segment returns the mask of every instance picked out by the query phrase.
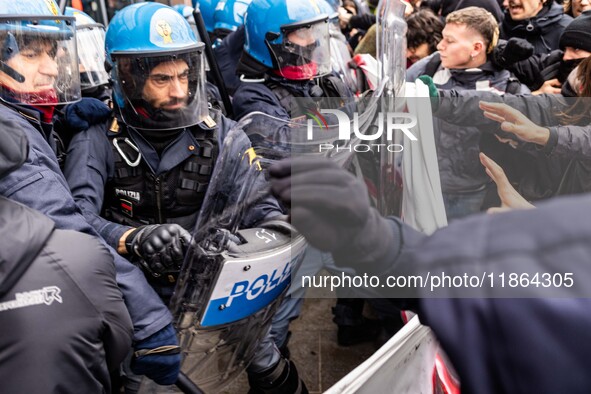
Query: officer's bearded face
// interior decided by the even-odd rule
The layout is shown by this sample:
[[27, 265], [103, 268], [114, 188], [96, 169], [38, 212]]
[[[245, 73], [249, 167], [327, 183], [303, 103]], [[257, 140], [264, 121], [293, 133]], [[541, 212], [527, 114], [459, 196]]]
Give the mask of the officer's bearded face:
[[56, 79], [58, 75], [58, 64], [56, 60], [57, 53], [56, 46], [52, 41], [39, 39], [31, 41], [25, 47], [19, 48], [19, 52], [5, 61], [6, 65], [20, 74], [24, 77], [24, 82], [19, 82], [9, 75], [4, 72], [0, 72], [0, 83], [13, 91], [21, 93], [35, 93], [53, 90]]
[[153, 68], [145, 83], [142, 93], [143, 99], [151, 105], [155, 109], [162, 109], [170, 111], [180, 110], [187, 105], [189, 93], [189, 75], [190, 71], [187, 63], [183, 60], [175, 60], [168, 62], [163, 62]]

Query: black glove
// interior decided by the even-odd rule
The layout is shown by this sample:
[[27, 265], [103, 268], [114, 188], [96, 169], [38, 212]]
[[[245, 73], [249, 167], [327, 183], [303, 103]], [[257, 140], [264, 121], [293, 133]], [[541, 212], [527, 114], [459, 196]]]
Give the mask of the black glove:
[[128, 235], [125, 241], [125, 245], [128, 253], [133, 254], [141, 258], [151, 273], [156, 277], [160, 276], [163, 272], [171, 270], [178, 270], [181, 266], [184, 259], [185, 252], [191, 241], [191, 236], [184, 228], [177, 224], [157, 224], [140, 226]]
[[273, 164], [269, 169], [272, 192], [283, 202], [291, 206], [290, 218], [293, 225], [302, 233], [311, 245], [321, 250], [331, 252], [339, 265], [357, 265], [361, 263], [375, 261], [386, 254], [390, 249], [390, 245], [395, 242], [393, 226], [380, 216], [376, 210], [371, 208], [367, 190], [363, 183], [331, 161], [318, 158], [299, 158], [291, 160], [286, 160]]
[[534, 46], [524, 39], [514, 37], [505, 42], [501, 41], [493, 48], [491, 60], [494, 65], [501, 69], [505, 69], [518, 62], [527, 59], [533, 55], [534, 51]]
[[151, 336], [143, 340], [136, 343], [134, 347], [135, 352], [131, 364], [131, 369], [135, 374], [144, 375], [161, 385], [171, 385], [176, 382], [180, 369], [180, 349], [175, 329], [174, 329], [171, 323]]
[[67, 105], [64, 110], [64, 125], [72, 132], [84, 131], [92, 125], [108, 121], [111, 114], [111, 109], [100, 100], [93, 98], [82, 98], [81, 100], [75, 103]]

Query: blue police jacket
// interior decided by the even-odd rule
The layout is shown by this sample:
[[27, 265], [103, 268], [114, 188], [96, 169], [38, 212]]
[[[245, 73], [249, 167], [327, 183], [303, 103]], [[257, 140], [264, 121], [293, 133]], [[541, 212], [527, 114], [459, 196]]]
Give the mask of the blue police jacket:
[[[115, 176], [115, 158], [105, 123], [95, 125], [75, 135], [70, 143], [64, 173], [77, 203], [88, 221], [110, 245], [116, 248], [121, 237], [131, 227], [110, 221], [100, 216], [105, 198], [105, 186], [108, 180]], [[148, 166], [150, 171], [157, 176], [171, 170], [185, 162], [191, 156], [199, 153], [199, 143], [188, 129], [184, 129], [174, 141], [164, 149], [160, 157], [154, 149], [135, 129], [127, 128], [129, 136], [142, 155], [140, 166]], [[250, 147], [250, 142], [244, 133], [231, 146], [223, 145], [224, 140], [236, 123], [221, 115], [216, 117], [218, 145], [222, 154], [224, 149], [231, 149], [230, 155], [243, 155]], [[242, 225], [249, 227], [266, 218], [281, 214], [281, 209], [275, 199], [270, 196], [257, 203], [247, 214]], [[265, 188], [265, 180], [261, 173], [255, 186], [261, 190]], [[249, 165], [248, 160], [242, 160], [240, 171], [246, 171]], [[239, 192], [240, 181], [236, 186], [230, 193]], [[187, 149], [191, 145], [194, 149]], [[239, 175], [236, 179], [243, 179]]]
[[[48, 140], [51, 133], [51, 125], [41, 122], [38, 111], [30, 108], [3, 103], [0, 107], [0, 117], [10, 120], [22, 128], [28, 139], [30, 148], [27, 160], [21, 167], [0, 180], [0, 194], [45, 214], [55, 222], [57, 228], [78, 231], [98, 237], [97, 233], [88, 223], [77, 206], [71, 194], [67, 183], [59, 167], [56, 156]], [[114, 258], [118, 283], [134, 325], [134, 340], [142, 340], [157, 332], [172, 321], [171, 314], [147, 281], [140, 269], [109, 248]]]

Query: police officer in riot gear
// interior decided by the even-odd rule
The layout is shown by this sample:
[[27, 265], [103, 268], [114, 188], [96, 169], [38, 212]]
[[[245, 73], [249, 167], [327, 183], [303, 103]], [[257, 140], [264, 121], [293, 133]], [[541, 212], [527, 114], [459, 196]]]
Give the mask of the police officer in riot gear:
[[66, 7], [63, 14], [67, 16], [72, 16], [76, 19], [77, 43], [81, 89], [83, 97], [92, 97], [100, 100], [106, 102], [110, 99], [111, 92], [108, 88], [108, 74], [104, 68], [105, 56], [104, 51], [105, 29], [103, 25], [95, 21], [94, 19], [84, 12], [71, 7]]
[[[245, 20], [245, 41], [242, 54], [236, 70], [242, 82], [234, 94], [233, 107], [236, 118], [240, 118], [252, 112], [258, 111], [287, 121], [302, 117], [307, 112], [319, 105], [339, 108], [350, 113], [353, 106], [353, 94], [346, 84], [332, 70], [330, 49], [329, 14], [333, 10], [325, 1], [299, 0], [254, 0], [249, 6]], [[377, 324], [362, 317], [363, 301], [350, 298], [340, 298], [334, 310], [335, 320], [339, 327], [339, 344], [348, 345], [374, 339], [378, 331]], [[289, 321], [298, 317], [302, 299], [285, 300], [273, 323], [273, 333], [276, 343], [283, 351], [287, 351]], [[309, 250], [303, 267], [331, 265], [331, 258], [327, 255], [320, 255], [316, 250]], [[325, 98], [340, 98], [337, 100], [329, 100]]]
[[329, 17], [322, 2], [287, 0], [257, 0], [250, 4], [245, 20], [245, 43], [241, 58], [237, 67], [237, 73], [243, 83], [234, 95], [234, 108], [237, 119], [253, 111], [261, 111], [270, 115], [287, 120], [299, 117], [305, 112], [306, 108], [294, 108], [295, 102], [292, 98], [351, 97], [352, 93], [338, 77], [332, 73], [330, 56], [329, 31]]
[[[134, 260], [141, 265], [150, 281], [164, 299], [170, 298], [190, 237], [187, 231], [193, 229], [224, 138], [234, 123], [215, 111], [209, 112], [205, 92], [203, 44], [197, 41], [187, 21], [172, 8], [156, 3], [140, 3], [123, 8], [110, 23], [106, 36], [107, 61], [111, 67], [115, 119], [79, 133], [71, 141], [65, 172], [73, 194], [88, 219], [104, 238], [121, 253], [134, 255]], [[269, 337], [261, 343], [249, 369], [251, 386], [259, 392], [307, 392], [292, 363], [283, 359]], [[268, 198], [259, 203], [248, 215], [243, 225], [247, 227], [263, 219], [281, 213], [274, 199]], [[242, 156], [250, 146], [245, 136], [243, 143], [228, 147]]]
[[[56, 105], [74, 102], [80, 99], [80, 87], [78, 69], [75, 33], [73, 18], [62, 16], [54, 0], [22, 0], [18, 2], [0, 2], [0, 117], [24, 131], [31, 149], [24, 164], [0, 180], [0, 194], [42, 212], [55, 222], [57, 228], [73, 230], [99, 236], [80, 213], [59, 167], [55, 142], [53, 138], [53, 116]], [[110, 249], [114, 257], [117, 279], [134, 326], [134, 348], [167, 345], [174, 349], [178, 342], [171, 324], [171, 314], [147, 282], [141, 271]], [[166, 363], [156, 362], [157, 357], [147, 356], [139, 364], [144, 367], [152, 367], [157, 364], [148, 374], [152, 379], [165, 383], [173, 383], [177, 377], [180, 357], [176, 355], [168, 358]]]

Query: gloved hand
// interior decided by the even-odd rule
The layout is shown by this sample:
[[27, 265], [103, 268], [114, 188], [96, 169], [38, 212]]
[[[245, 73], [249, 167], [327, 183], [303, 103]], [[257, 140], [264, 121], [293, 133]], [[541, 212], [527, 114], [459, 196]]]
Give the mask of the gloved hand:
[[281, 201], [291, 206], [290, 216], [291, 222], [312, 246], [324, 251], [332, 252], [336, 263], [342, 265], [356, 265], [375, 261], [386, 254], [395, 239], [392, 227], [387, 220], [382, 218], [376, 210], [371, 208], [367, 189], [363, 183], [331, 161], [319, 158], [298, 158], [291, 160], [284, 160], [274, 164], [269, 169], [271, 190]]
[[64, 110], [64, 125], [73, 132], [77, 132], [86, 130], [91, 126], [108, 120], [111, 114], [111, 109], [100, 100], [93, 98], [82, 98], [81, 100], [75, 103], [67, 105]]
[[176, 332], [171, 323], [159, 331], [147, 338], [136, 343], [134, 347], [135, 352], [131, 362], [131, 369], [133, 373], [146, 376], [158, 384], [163, 385], [171, 385], [175, 383], [179, 374], [181, 357]]
[[534, 47], [527, 40], [519, 38], [513, 37], [505, 42], [501, 41], [495, 47], [492, 52], [491, 60], [493, 64], [502, 69], [505, 69], [518, 62], [526, 59], [532, 56], [534, 52]]
[[432, 77], [427, 75], [422, 75], [416, 78], [420, 80], [428, 87], [429, 91], [429, 97], [435, 98], [439, 98], [439, 93], [437, 88], [433, 81]]
[[154, 225], [146, 225], [138, 227], [128, 235], [125, 241], [125, 245], [128, 253], [133, 254], [141, 258], [148, 266], [152, 273], [158, 276], [167, 270], [180, 268], [184, 259], [185, 252], [191, 241], [191, 236], [184, 228], [177, 224], [158, 224]]

